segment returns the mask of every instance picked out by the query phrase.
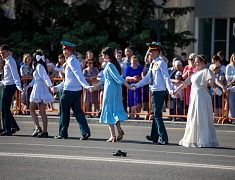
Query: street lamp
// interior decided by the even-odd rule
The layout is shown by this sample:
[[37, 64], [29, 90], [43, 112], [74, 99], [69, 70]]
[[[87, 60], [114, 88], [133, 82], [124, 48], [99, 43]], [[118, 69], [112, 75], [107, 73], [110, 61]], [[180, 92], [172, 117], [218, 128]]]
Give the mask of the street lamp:
[[154, 9], [155, 15], [155, 17], [157, 21], [157, 42], [160, 42], [161, 30], [160, 26], [161, 22], [162, 15], [163, 11], [163, 7], [160, 5], [155, 5]]

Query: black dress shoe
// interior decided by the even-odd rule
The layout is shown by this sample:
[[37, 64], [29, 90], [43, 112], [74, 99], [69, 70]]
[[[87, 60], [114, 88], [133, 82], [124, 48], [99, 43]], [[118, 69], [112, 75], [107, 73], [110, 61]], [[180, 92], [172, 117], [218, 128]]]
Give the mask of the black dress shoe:
[[68, 137], [67, 136], [63, 136], [57, 135], [59, 136], [54, 136], [55, 139], [68, 139]]
[[12, 128], [11, 130], [11, 134], [15, 134], [17, 131], [20, 131], [20, 128]]
[[155, 140], [153, 140], [151, 136], [147, 135], [146, 138], [148, 140], [153, 142], [154, 143], [159, 143]]
[[79, 139], [82, 140], [89, 140], [87, 139], [91, 136], [90, 133], [85, 134], [82, 138]]
[[164, 141], [160, 142], [157, 143], [160, 145], [165, 145], [170, 144], [168, 142]]
[[3, 131], [4, 133], [3, 129], [0, 129], [0, 135]]
[[38, 133], [37, 137], [42, 138], [48, 138], [49, 137], [48, 132], [40, 132], [42, 133]]
[[5, 131], [1, 133], [0, 136], [11, 136], [12, 134]]
[[146, 137], [147, 140], [152, 141], [153, 141], [152, 137], [148, 135]]
[[112, 152], [112, 155], [115, 156], [121, 156], [126, 157], [127, 153], [128, 152], [123, 152], [120, 150], [116, 151], [118, 152]]
[[42, 131], [41, 127], [37, 127], [39, 128], [34, 129], [34, 131], [32, 135], [30, 136], [34, 137], [39, 135], [38, 134], [42, 132]]

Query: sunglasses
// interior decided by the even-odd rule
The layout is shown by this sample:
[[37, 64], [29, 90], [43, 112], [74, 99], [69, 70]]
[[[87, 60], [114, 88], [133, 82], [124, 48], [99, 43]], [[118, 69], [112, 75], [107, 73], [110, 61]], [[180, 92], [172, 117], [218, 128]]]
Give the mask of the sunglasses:
[[220, 67], [216, 67], [215, 69], [220, 69]]
[[93, 64], [93, 62], [87, 62], [87, 64]]

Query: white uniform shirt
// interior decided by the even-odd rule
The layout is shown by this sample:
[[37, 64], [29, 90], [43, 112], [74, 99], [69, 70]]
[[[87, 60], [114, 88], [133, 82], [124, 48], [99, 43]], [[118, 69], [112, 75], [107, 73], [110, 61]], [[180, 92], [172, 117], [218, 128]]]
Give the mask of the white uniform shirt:
[[2, 83], [5, 85], [12, 85], [16, 84], [17, 89], [21, 91], [22, 91], [22, 89], [20, 79], [18, 72], [17, 66], [16, 62], [10, 54], [5, 60], [4, 71], [4, 75]]
[[81, 70], [80, 62], [78, 60], [75, 55], [71, 54], [73, 55], [69, 56], [65, 63], [65, 71], [64, 69], [65, 77], [64, 79], [59, 85], [55, 86], [58, 90], [63, 89], [63, 90], [74, 91], [82, 90], [82, 85], [83, 87], [90, 86], [86, 80], [85, 79], [83, 74]]
[[169, 76], [166, 62], [164, 61], [162, 57], [158, 57], [153, 62], [152, 61], [153, 65], [150, 65], [150, 68], [148, 72], [145, 77], [136, 84], [137, 89], [138, 88], [143, 86], [147, 84], [149, 84], [150, 76], [150, 71], [152, 71], [153, 83], [152, 85], [149, 85], [149, 88], [151, 92], [158, 91], [163, 91], [167, 88], [169, 92], [173, 90], [172, 85], [170, 81], [170, 77]]

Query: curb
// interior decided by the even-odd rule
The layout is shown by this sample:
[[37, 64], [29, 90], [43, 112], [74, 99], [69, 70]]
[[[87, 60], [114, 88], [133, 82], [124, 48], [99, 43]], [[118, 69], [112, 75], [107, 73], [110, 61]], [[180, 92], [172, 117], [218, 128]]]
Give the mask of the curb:
[[[146, 120], [134, 120], [128, 119], [130, 120], [124, 121], [123, 120], [122, 125], [133, 126], [142, 126], [151, 127], [152, 125], [152, 121]], [[180, 122], [175, 121], [173, 122], [167, 119], [164, 119], [164, 123], [166, 128], [185, 128], [186, 124], [186, 122]], [[229, 124], [214, 124], [216, 130], [220, 130], [235, 131], [235, 125]], [[13, 117], [17, 120], [15, 121], [32, 121], [32, 119], [30, 115], [16, 115]], [[48, 115], [48, 122], [55, 122], [59, 123], [59, 116], [53, 115]], [[89, 125], [90, 124], [100, 124], [99, 122], [99, 118], [86, 118]], [[75, 118], [76, 117], [71, 117], [72, 122], [73, 120], [76, 121]]]

